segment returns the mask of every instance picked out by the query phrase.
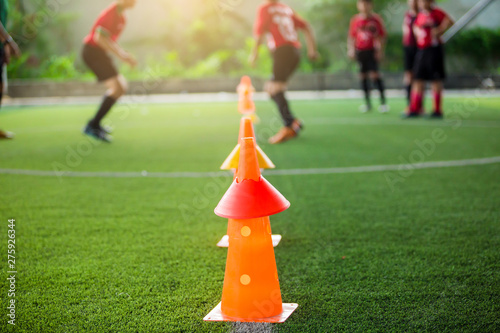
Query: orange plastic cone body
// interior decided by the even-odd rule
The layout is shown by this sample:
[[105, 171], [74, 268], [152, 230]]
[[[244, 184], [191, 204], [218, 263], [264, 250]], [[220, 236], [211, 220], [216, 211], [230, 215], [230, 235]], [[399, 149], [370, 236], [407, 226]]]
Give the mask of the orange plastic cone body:
[[232, 219], [244, 219], [264, 217], [279, 213], [287, 209], [290, 205], [287, 199], [268, 182], [265, 178], [261, 176], [258, 160], [256, 146], [254, 138], [243, 138], [240, 142], [240, 149], [239, 164], [236, 177], [232, 184], [215, 209], [215, 213], [219, 216]]
[[237, 91], [239, 95], [238, 111], [243, 114], [247, 114], [255, 112], [255, 104], [253, 101], [253, 93], [255, 89], [252, 85], [251, 79], [247, 76], [242, 76], [240, 83], [237, 88]]
[[250, 137], [255, 139], [255, 134], [252, 121], [250, 117], [244, 116], [240, 121], [240, 126], [238, 139], [238, 143], [240, 143], [241, 139]]
[[282, 302], [271, 234], [269, 216], [287, 209], [290, 204], [274, 187], [261, 176], [257, 155], [255, 138], [241, 138], [240, 144], [241, 148], [238, 168], [235, 180], [215, 210], [216, 215], [229, 218], [228, 227], [229, 244], [221, 306], [223, 315], [244, 321], [253, 319], [273, 317], [279, 315], [283, 312]]
[[271, 236], [269, 217], [253, 219], [239, 220], [230, 219], [228, 225], [229, 245], [226, 266], [222, 297], [221, 308], [223, 314], [230, 317], [248, 319], [264, 318], [276, 316], [283, 312], [282, 301], [277, 270]]

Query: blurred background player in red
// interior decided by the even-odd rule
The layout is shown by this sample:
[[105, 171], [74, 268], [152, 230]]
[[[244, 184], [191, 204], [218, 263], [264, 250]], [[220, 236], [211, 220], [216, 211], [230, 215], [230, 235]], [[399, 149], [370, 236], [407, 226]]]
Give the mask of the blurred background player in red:
[[434, 109], [431, 118], [443, 118], [442, 105], [442, 99], [443, 81], [445, 77], [444, 49], [441, 37], [454, 23], [450, 16], [441, 9], [436, 7], [433, 0], [418, 0], [418, 6], [419, 12], [415, 21], [415, 25], [414, 30], [417, 41], [418, 51], [416, 57], [414, 69], [414, 81], [412, 87], [412, 92], [410, 110], [406, 117], [410, 118], [414, 117], [418, 117], [423, 106], [423, 98], [426, 81], [431, 81]]
[[[9, 34], [5, 28], [7, 24], [8, 10], [8, 0], [0, 0], [0, 69], [0, 107], [2, 99], [4, 90], [6, 86], [7, 75], [6, 74], [6, 67], [9, 63], [12, 56], [19, 57], [21, 54], [20, 50], [17, 44]], [[0, 139], [11, 139], [15, 136], [12, 132], [5, 131], [0, 129]]]
[[99, 16], [94, 24], [90, 33], [84, 38], [84, 46], [82, 52], [82, 57], [85, 63], [96, 76], [99, 82], [103, 82], [108, 89], [105, 94], [102, 102], [94, 117], [89, 121], [84, 129], [84, 133], [97, 139], [107, 142], [111, 142], [110, 130], [101, 125], [102, 120], [116, 102], [127, 90], [127, 83], [124, 77], [119, 74], [110, 56], [111, 54], [133, 67], [137, 64], [135, 58], [121, 48], [116, 41], [124, 29], [126, 21], [124, 15], [124, 11], [135, 6], [136, 0], [117, 0], [105, 9]]
[[416, 20], [418, 12], [418, 7], [417, 0], [408, 0], [408, 10], [405, 14], [402, 29], [403, 35], [404, 63], [404, 82], [407, 99], [407, 108], [406, 112], [409, 112], [410, 105], [411, 99], [411, 93], [413, 77], [413, 69], [417, 52], [417, 44], [416, 37], [414, 33], [414, 24]]
[[317, 57], [316, 41], [312, 30], [309, 24], [295, 13], [289, 6], [276, 0], [267, 0], [258, 8], [257, 15], [254, 27], [254, 33], [256, 41], [250, 57], [250, 63], [254, 66], [258, 58], [258, 52], [260, 45], [264, 43], [266, 36], [269, 37], [268, 44], [273, 56], [273, 74], [272, 78], [265, 86], [265, 90], [270, 96], [276, 104], [280, 112], [285, 126], [275, 135], [268, 140], [272, 144], [281, 143], [296, 137], [304, 125], [299, 120], [294, 117], [290, 110], [288, 101], [285, 96], [285, 92], [287, 88], [287, 83], [299, 64], [300, 60], [300, 43], [298, 39], [298, 30], [303, 30], [305, 35], [309, 59], [315, 60]]
[[379, 108], [380, 112], [385, 113], [389, 111], [386, 101], [384, 84], [379, 72], [379, 63], [384, 59], [384, 52], [386, 32], [383, 21], [378, 15], [373, 12], [373, 4], [371, 0], [357, 0], [357, 6], [359, 13], [351, 19], [348, 37], [348, 55], [352, 60], [357, 60], [360, 66], [360, 76], [362, 89], [365, 95], [366, 104], [361, 106], [360, 111], [365, 112], [371, 111], [372, 107], [371, 103], [369, 77], [374, 82], [380, 93], [381, 104]]

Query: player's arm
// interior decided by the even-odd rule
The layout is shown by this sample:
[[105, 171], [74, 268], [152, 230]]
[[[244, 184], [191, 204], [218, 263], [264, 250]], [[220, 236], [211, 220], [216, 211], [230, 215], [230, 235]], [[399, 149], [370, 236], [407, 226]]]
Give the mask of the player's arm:
[[387, 33], [383, 22], [381, 19], [377, 19], [377, 20], [379, 27], [379, 34], [376, 43], [376, 57], [378, 61], [382, 61], [384, 59], [385, 53], [385, 49], [387, 42]]
[[12, 54], [17, 57], [21, 56], [21, 52], [17, 44], [14, 40], [9, 34], [1, 22], [0, 23], [0, 39], [2, 43], [3, 43], [5, 47], [6, 63], [10, 63], [10, 55]]
[[251, 52], [249, 61], [252, 67], [254, 67], [258, 59], [259, 54], [259, 50], [260, 46], [264, 43], [265, 35], [263, 34], [259, 34], [261, 35], [256, 35], [254, 40], [254, 44]]
[[254, 25], [254, 44], [250, 56], [249, 61], [252, 67], [255, 66], [258, 59], [260, 46], [264, 43], [265, 34], [268, 30], [268, 26], [270, 18], [266, 11], [263, 10], [263, 8], [259, 8]]
[[355, 49], [355, 36], [354, 17], [351, 21], [347, 38], [347, 54], [349, 58], [354, 60], [356, 56]]
[[432, 33], [434, 37], [438, 38], [442, 36], [454, 23], [454, 21], [450, 16], [445, 14], [445, 15], [440, 25], [432, 30]]
[[136, 66], [137, 63], [134, 57], [120, 47], [119, 44], [112, 40], [109, 33], [106, 29], [101, 26], [98, 26], [94, 35], [94, 42], [104, 50], [113, 54], [123, 61], [130, 65], [132, 67]]
[[304, 35], [308, 52], [308, 58], [311, 60], [316, 60], [318, 56], [316, 39], [312, 28], [310, 24], [294, 12], [293, 18], [294, 24], [296, 28], [301, 29], [304, 33]]
[[313, 30], [309, 24], [308, 23], [304, 29], [303, 29], [307, 47], [308, 51], [308, 56], [310, 60], [316, 60], [318, 57], [317, 45], [315, 36]]

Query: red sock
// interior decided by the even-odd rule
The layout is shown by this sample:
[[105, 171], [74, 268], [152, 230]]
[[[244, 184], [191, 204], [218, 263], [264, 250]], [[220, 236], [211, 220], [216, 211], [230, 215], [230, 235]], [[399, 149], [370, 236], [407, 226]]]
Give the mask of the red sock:
[[436, 92], [435, 90], [433, 97], [434, 97], [434, 111], [439, 114], [443, 113], [442, 112], [442, 92], [440, 91]]
[[412, 92], [411, 94], [410, 113], [419, 113], [422, 107], [422, 94], [420, 93]]

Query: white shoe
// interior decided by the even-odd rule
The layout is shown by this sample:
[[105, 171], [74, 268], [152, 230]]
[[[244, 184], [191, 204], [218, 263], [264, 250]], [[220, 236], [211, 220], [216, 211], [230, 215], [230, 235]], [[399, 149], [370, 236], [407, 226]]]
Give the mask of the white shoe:
[[390, 108], [387, 104], [383, 104], [379, 106], [379, 112], [382, 113], [388, 113], [390, 109]]
[[364, 104], [365, 105], [360, 105], [359, 110], [359, 112], [364, 113], [366, 113], [370, 111], [371, 109], [368, 105]]

